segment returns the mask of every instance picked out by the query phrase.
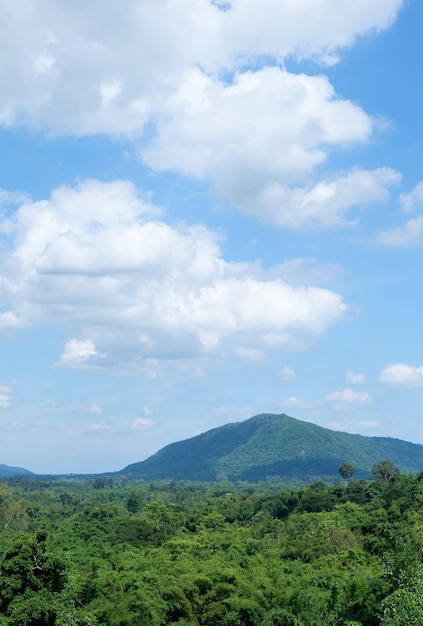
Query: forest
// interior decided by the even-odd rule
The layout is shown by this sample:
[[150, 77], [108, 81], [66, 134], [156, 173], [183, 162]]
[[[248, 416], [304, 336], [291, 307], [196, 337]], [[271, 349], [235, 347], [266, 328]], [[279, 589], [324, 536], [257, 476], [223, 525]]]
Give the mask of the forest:
[[344, 463], [337, 483], [316, 482], [299, 487], [272, 481], [256, 483], [207, 483], [183, 481], [140, 481], [123, 476], [75, 477], [20, 477], [3, 479], [0, 486], [0, 624], [14, 626], [148, 626], [406, 626], [423, 624], [423, 581], [422, 558], [423, 524], [423, 473], [403, 474], [388, 460], [375, 464], [369, 480], [354, 479], [352, 466]]

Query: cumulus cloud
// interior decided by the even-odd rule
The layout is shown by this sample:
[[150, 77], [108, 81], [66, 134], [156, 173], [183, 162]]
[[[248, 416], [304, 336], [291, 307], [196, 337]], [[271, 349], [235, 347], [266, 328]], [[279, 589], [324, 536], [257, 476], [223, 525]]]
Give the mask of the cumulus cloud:
[[90, 340], [81, 340], [74, 338], [65, 343], [64, 351], [60, 357], [59, 363], [55, 363], [56, 367], [84, 369], [91, 366], [94, 358], [101, 356], [95, 348], [94, 343]]
[[382, 371], [379, 377], [380, 382], [385, 385], [403, 387], [423, 387], [423, 366], [419, 367], [399, 363], [397, 364], [390, 364]]
[[366, 380], [365, 374], [361, 373], [355, 373], [351, 371], [347, 371], [345, 375], [345, 379], [347, 383], [356, 385], [359, 384], [364, 384]]
[[347, 388], [342, 390], [330, 393], [326, 396], [326, 400], [331, 403], [336, 411], [341, 411], [348, 410], [357, 405], [363, 405], [370, 406], [375, 402], [369, 393], [361, 391], [355, 391], [350, 388]]
[[340, 50], [351, 46], [359, 35], [387, 28], [395, 19], [403, 0], [369, 0], [365, 3], [354, 0], [345, 0], [340, 11], [338, 0], [325, 0], [316, 12], [313, 0], [296, 3], [265, 0], [258, 5], [254, 0], [229, 2], [223, 11], [218, 4], [207, 0], [166, 2], [126, 0], [124, 10], [111, 0], [91, 0], [70, 5], [66, 0], [35, 0], [18, 6], [11, 3], [0, 7], [0, 31], [4, 53], [0, 62], [2, 81], [0, 89], [0, 122], [8, 125], [25, 123], [38, 128], [46, 128], [58, 133], [131, 133], [139, 131], [151, 117], [158, 102], [172, 94], [189, 68], [200, 67], [210, 73], [233, 69], [254, 59], [274, 58], [280, 60], [290, 55], [331, 63], [336, 62]]
[[372, 131], [372, 121], [360, 108], [348, 101], [338, 99], [327, 79], [321, 76], [294, 75], [280, 68], [273, 67], [236, 75], [232, 84], [224, 84], [196, 69], [186, 76], [173, 100], [165, 101], [165, 115], [158, 120], [155, 135], [142, 150], [142, 158], [155, 170], [173, 169], [188, 175], [212, 180], [216, 190], [243, 212], [286, 228], [296, 229], [305, 227], [338, 228], [353, 224], [348, 215], [352, 209], [374, 202], [387, 201], [389, 187], [398, 183], [401, 176], [391, 168], [381, 168], [371, 171], [356, 169], [332, 179], [303, 184], [317, 166], [326, 160], [328, 147], [367, 141]]
[[423, 216], [418, 216], [407, 221], [404, 226], [385, 231], [382, 231], [376, 235], [375, 240], [376, 245], [398, 247], [418, 247], [423, 245]]
[[245, 212], [255, 215], [278, 226], [289, 228], [294, 230], [302, 228], [323, 228], [332, 229], [355, 225], [359, 221], [357, 217], [350, 219], [348, 214], [354, 209], [361, 208], [366, 205], [377, 202], [385, 202], [389, 196], [389, 187], [398, 183], [402, 177], [399, 173], [389, 168], [382, 168], [371, 171], [354, 169], [346, 175], [330, 180], [322, 180], [312, 186], [290, 187], [281, 183], [276, 179], [269, 179], [263, 187], [257, 190], [257, 194], [242, 199], [242, 205]]
[[88, 180], [74, 188], [62, 187], [55, 190], [48, 201], [27, 202], [15, 211], [8, 249], [1, 254], [0, 279], [4, 299], [11, 304], [11, 326], [16, 317], [26, 324], [53, 322], [66, 326], [72, 333], [56, 366], [66, 368], [103, 367], [130, 362], [149, 371], [151, 376], [157, 375], [157, 359], [212, 354], [227, 344], [239, 349], [265, 350], [295, 346], [298, 342], [322, 335], [345, 315], [347, 308], [341, 297], [330, 290], [311, 286], [289, 285], [280, 278], [258, 279], [246, 264], [234, 267], [222, 258], [216, 234], [200, 226], [174, 228], [157, 218], [157, 210], [144, 202], [131, 184], [123, 182], [103, 183]]
[[423, 209], [423, 181], [419, 181], [419, 182], [410, 193], [404, 193], [400, 195], [400, 202], [401, 208], [403, 212], [408, 213]]
[[211, 182], [216, 192], [242, 211], [282, 227], [293, 228], [311, 227], [338, 228], [355, 222], [348, 215], [356, 206], [383, 199], [396, 174], [389, 170], [351, 172], [336, 179], [316, 178], [316, 168], [326, 160], [328, 152], [346, 145], [368, 141], [373, 131], [373, 121], [358, 105], [337, 96], [327, 77], [291, 73], [283, 66], [286, 58], [312, 59], [320, 64], [337, 62], [340, 52], [365, 33], [381, 31], [393, 23], [404, 0], [344, 0], [341, 10], [337, 0], [324, 0], [316, 12], [313, 0], [295, 3], [277, 0], [235, 0], [222, 7], [218, 2], [183, 0], [168, 2], [126, 0], [124, 10], [110, 0], [91, 0], [71, 6], [64, 0], [35, 0], [22, 6], [0, 7], [0, 32], [4, 52], [0, 61], [0, 125], [9, 126], [23, 125], [55, 135], [125, 134], [139, 142], [141, 158], [155, 170], [173, 170]]
[[0, 314], [0, 328], [18, 328], [26, 325], [21, 319], [20, 319], [18, 315], [11, 311], [6, 311], [1, 313]]
[[[423, 214], [420, 214], [415, 217], [409, 219], [403, 224], [397, 227], [391, 229], [379, 231], [374, 238], [374, 243], [381, 246], [400, 247], [419, 247], [423, 246]], [[423, 181], [419, 181], [410, 193], [402, 193], [399, 197], [399, 202], [402, 213], [409, 214], [423, 211]]]
[[[236, 74], [232, 82], [227, 85], [195, 68], [186, 75], [173, 99], [163, 102], [163, 116], [157, 124], [156, 135], [142, 153], [146, 161], [156, 169], [173, 169], [201, 178], [213, 173], [219, 188], [234, 193], [236, 182], [224, 172], [229, 166], [235, 175], [246, 168], [255, 180], [268, 174], [268, 170], [283, 181], [290, 181], [309, 171], [326, 158], [323, 146], [368, 140], [372, 126], [371, 120], [360, 108], [350, 102], [338, 99], [326, 77], [318, 76], [296, 75], [277, 67], [268, 68]], [[238, 161], [238, 173], [234, 168]]]

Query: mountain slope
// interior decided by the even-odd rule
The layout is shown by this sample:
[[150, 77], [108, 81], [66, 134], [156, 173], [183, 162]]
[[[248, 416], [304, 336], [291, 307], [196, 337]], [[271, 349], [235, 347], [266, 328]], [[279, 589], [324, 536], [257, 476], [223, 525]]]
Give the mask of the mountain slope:
[[14, 467], [2, 464], [0, 464], [0, 477], [9, 477], [25, 475], [30, 475], [33, 473], [32, 472], [23, 468], [18, 467]]
[[386, 459], [390, 460], [404, 472], [415, 472], [423, 469], [423, 445], [415, 444], [396, 439], [355, 435], [334, 431], [284, 415], [261, 414], [242, 422], [228, 424], [211, 430], [192, 438], [166, 446], [144, 461], [127, 466], [119, 473], [150, 480], [167, 478], [189, 480], [212, 481], [221, 479], [252, 481], [263, 480], [270, 476], [279, 476], [285, 478], [331, 477], [338, 476], [339, 465], [344, 461], [350, 461], [356, 468], [355, 478], [366, 477], [375, 462]]

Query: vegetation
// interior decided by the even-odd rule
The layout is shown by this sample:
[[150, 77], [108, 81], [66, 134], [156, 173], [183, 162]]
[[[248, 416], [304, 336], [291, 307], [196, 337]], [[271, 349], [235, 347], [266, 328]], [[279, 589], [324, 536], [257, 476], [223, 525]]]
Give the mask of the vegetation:
[[413, 475], [400, 473], [394, 464], [382, 460], [372, 466], [372, 480], [338, 478], [334, 484], [317, 481], [293, 490], [273, 481], [257, 483], [212, 483], [165, 481], [144, 482], [116, 476], [113, 480], [18, 477], [0, 482], [0, 624], [15, 626], [130, 626], [402, 626], [423, 623], [423, 471]]
[[330, 482], [339, 477], [338, 470], [346, 461], [353, 467], [356, 478], [368, 478], [372, 467], [379, 459], [388, 459], [403, 472], [417, 472], [423, 467], [423, 446], [395, 439], [379, 437], [367, 437], [333, 431], [283, 415], [264, 414], [242, 422], [225, 425], [184, 441], [170, 444], [146, 460], [126, 467], [121, 474], [147, 480], [165, 479], [211, 481], [221, 480], [254, 482], [269, 479], [305, 482], [322, 478]]

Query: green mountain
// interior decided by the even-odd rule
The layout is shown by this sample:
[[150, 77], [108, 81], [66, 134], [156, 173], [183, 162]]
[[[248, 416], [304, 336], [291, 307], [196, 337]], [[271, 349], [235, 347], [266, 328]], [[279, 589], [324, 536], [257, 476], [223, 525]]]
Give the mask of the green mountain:
[[383, 437], [369, 437], [334, 431], [284, 415], [262, 414], [241, 422], [227, 424], [186, 440], [168, 445], [146, 460], [129, 465], [118, 473], [148, 480], [163, 479], [210, 481], [220, 480], [241, 481], [257, 481], [275, 477], [300, 480], [339, 477], [338, 470], [342, 462], [347, 461], [353, 464], [356, 469], [354, 478], [367, 477], [374, 463], [386, 459], [391, 461], [403, 472], [413, 473], [423, 469], [423, 446], [396, 439]]
[[0, 464], [0, 477], [11, 477], [23, 475], [32, 475], [33, 473], [23, 468], [17, 467], [8, 466], [3, 464]]

